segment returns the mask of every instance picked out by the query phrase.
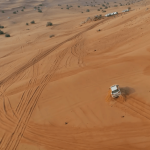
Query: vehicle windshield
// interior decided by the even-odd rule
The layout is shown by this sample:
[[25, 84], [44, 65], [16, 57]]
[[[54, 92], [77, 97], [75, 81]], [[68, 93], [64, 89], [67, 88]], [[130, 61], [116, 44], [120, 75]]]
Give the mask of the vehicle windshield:
[[112, 94], [119, 92], [119, 90], [117, 89], [113, 91], [112, 90]]

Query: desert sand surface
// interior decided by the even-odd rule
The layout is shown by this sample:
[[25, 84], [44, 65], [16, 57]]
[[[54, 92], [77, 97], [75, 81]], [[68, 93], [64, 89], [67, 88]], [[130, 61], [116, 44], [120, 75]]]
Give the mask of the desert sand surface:
[[[141, 1], [113, 1], [107, 1], [110, 7], [104, 12], [98, 10], [105, 1], [64, 0], [66, 1], [54, 0], [0, 0], [0, 25], [5, 27], [0, 29], [4, 33], [10, 34], [10, 37], [5, 37], [5, 34], [0, 34], [0, 150], [150, 150], [150, 26], [150, 2], [145, 0]], [[123, 100], [119, 99], [112, 99], [109, 92], [109, 87], [114, 84], [119, 84], [123, 95]], [[89, 17], [102, 14], [101, 20], [84, 22]], [[118, 10], [119, 15], [108, 17], [104, 17], [105, 13], [110, 13]], [[131, 6], [130, 12], [123, 13], [121, 12]], [[46, 26], [47, 22], [52, 22], [53, 26]], [[41, 8], [42, 12], [38, 12], [37, 7]], [[88, 8], [91, 12], [85, 12]], [[119, 6], [120, 2], [124, 6]], [[34, 20], [34, 24], [29, 23]], [[132, 3], [127, 6], [126, 3]]]

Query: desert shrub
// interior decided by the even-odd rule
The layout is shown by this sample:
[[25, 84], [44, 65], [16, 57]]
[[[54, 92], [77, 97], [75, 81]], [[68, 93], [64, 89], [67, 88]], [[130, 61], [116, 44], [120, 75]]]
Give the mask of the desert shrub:
[[106, 9], [109, 7], [105, 6], [105, 10]]
[[34, 19], [32, 22], [31, 20], [31, 24], [35, 24], [35, 23]]
[[25, 9], [25, 6], [22, 8]]
[[132, 7], [128, 7], [129, 11], [131, 8]]
[[102, 9], [102, 7], [99, 8]]
[[88, 10], [87, 8], [86, 12], [90, 12], [89, 8]]
[[25, 24], [28, 25], [28, 23]]
[[69, 10], [69, 7], [65, 8]]
[[39, 6], [43, 6], [43, 4], [39, 4]]
[[61, 4], [58, 4], [58, 6], [61, 6]]
[[7, 34], [6, 32], [5, 37], [10, 37], [10, 34]]
[[0, 30], [0, 35], [3, 34], [4, 34], [4, 32]]
[[100, 9], [97, 9], [97, 11], [100, 11]]
[[81, 13], [83, 13], [82, 11]]
[[52, 26], [53, 25], [52, 22], [47, 22], [47, 25], [45, 26]]
[[63, 9], [62, 7], [61, 9]]
[[5, 27], [0, 25], [0, 28], [4, 28]]
[[40, 9], [38, 9], [38, 12], [42, 13], [42, 10]]
[[3, 9], [2, 12], [3, 13], [4, 13]]
[[114, 5], [114, 7], [118, 7], [118, 5]]
[[37, 7], [34, 7], [35, 10]]
[[20, 10], [23, 11], [24, 11], [24, 9]]
[[13, 14], [16, 14], [16, 11], [14, 11]]
[[80, 6], [77, 7], [80, 8]]
[[104, 10], [102, 10], [102, 12], [107, 12]]
[[54, 37], [54, 35], [50, 35], [50, 38]]

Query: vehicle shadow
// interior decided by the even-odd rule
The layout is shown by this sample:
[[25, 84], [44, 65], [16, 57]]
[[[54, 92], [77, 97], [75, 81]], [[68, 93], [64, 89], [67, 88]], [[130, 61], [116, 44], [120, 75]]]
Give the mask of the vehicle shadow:
[[130, 87], [120, 87], [121, 93], [122, 95], [125, 99], [125, 102], [127, 100], [126, 97], [130, 95], [135, 92], [135, 89]]

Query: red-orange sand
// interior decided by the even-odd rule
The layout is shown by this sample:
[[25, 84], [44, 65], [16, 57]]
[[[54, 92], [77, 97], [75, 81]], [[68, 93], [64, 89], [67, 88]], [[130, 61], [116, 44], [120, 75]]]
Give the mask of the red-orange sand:
[[[4, 34], [0, 36], [0, 150], [150, 150], [150, 8], [149, 1], [141, 1], [130, 5], [131, 12], [121, 14], [122, 10], [127, 9], [129, 5], [108, 8], [106, 13], [97, 10], [103, 2], [97, 0], [96, 7], [87, 6], [84, 0], [77, 1], [73, 0], [60, 1], [48, 0], [41, 1], [25, 0], [0, 0], [0, 24], [6, 28], [0, 29], [11, 36], [6, 38]], [[109, 87], [114, 84], [119, 84], [123, 94], [123, 99], [110, 100], [107, 96]], [[115, 17], [110, 17], [80, 25], [84, 21], [89, 17], [101, 14], [104, 15], [118, 10], [119, 15]], [[41, 13], [34, 9], [35, 5], [37, 8], [39, 4], [43, 4]], [[46, 27], [47, 22], [52, 22], [53, 26]], [[66, 5], [73, 5], [70, 9], [66, 9]], [[113, 2], [109, 2], [111, 6], [116, 4]], [[88, 4], [94, 2], [87, 0]], [[106, 96], [108, 99], [109, 103], [106, 103]], [[12, 13], [17, 10], [19, 11], [15, 14]], [[49, 35], [55, 35], [51, 39]], [[35, 24], [29, 23], [34, 20]], [[125, 4], [129, 1], [122, 1]], [[118, 5], [121, 1], [116, 1]], [[85, 11], [90, 8], [90, 12]], [[25, 7], [24, 11], [20, 11]]]

